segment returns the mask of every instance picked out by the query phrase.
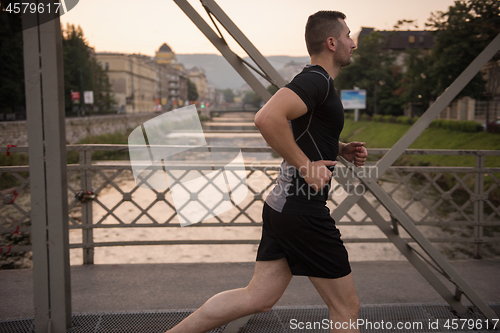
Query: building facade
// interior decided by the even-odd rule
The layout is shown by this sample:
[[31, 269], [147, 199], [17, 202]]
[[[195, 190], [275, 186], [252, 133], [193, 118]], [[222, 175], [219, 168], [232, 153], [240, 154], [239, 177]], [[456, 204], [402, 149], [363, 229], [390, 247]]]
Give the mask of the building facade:
[[96, 59], [108, 73], [114, 97], [117, 102], [117, 112], [122, 113], [129, 113], [159, 111], [167, 111], [190, 104], [188, 98], [188, 78], [197, 86], [199, 97], [198, 101], [206, 101], [208, 97], [206, 76], [203, 70], [196, 67], [187, 72], [182, 63], [178, 63], [175, 54], [165, 42], [156, 53], [154, 57], [132, 54], [100, 52], [95, 55]]
[[166, 111], [176, 107], [181, 107], [187, 104], [187, 74], [182, 64], [177, 62], [175, 54], [169, 46], [165, 42], [156, 53], [154, 59], [161, 72], [161, 87], [160, 91], [162, 96], [161, 101], [161, 106], [163, 111]]
[[362, 42], [363, 37], [368, 35], [373, 32], [376, 32], [385, 37], [385, 44], [384, 49], [392, 51], [398, 52], [395, 62], [395, 64], [401, 67], [405, 70], [404, 62], [407, 56], [406, 50], [411, 49], [419, 49], [425, 54], [429, 54], [434, 44], [435, 35], [431, 31], [423, 30], [413, 30], [401, 31], [397, 30], [393, 31], [379, 30], [374, 30], [376, 29], [363, 26], [357, 37], [354, 38], [356, 45], [359, 47]]
[[154, 108], [159, 82], [158, 72], [156, 68], [150, 61], [149, 57], [138, 55], [133, 55], [118, 53], [103, 53], [96, 53], [96, 60], [107, 70], [119, 113], [151, 112]]
[[188, 71], [188, 79], [195, 84], [199, 97], [198, 96], [198, 101], [203, 103], [207, 101], [208, 99], [208, 94], [207, 79], [204, 71], [202, 68], [194, 67], [189, 70]]

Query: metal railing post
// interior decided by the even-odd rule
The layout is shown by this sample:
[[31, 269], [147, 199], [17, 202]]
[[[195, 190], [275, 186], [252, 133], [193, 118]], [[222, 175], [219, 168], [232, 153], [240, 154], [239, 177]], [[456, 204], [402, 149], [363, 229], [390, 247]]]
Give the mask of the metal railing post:
[[[90, 200], [81, 203], [82, 221], [82, 232], [83, 254], [83, 265], [90, 265], [94, 264], [94, 249], [93, 245], [88, 245], [94, 243], [93, 236], [93, 217], [92, 200]], [[86, 149], [80, 152], [80, 163], [81, 169], [80, 173], [81, 177], [81, 186], [83, 191], [92, 191], [92, 171], [89, 169], [92, 163], [91, 156], [91, 149]]]
[[[45, 179], [44, 146], [43, 140], [42, 103], [39, 62], [40, 62], [39, 41], [39, 35], [38, 26], [23, 30], [25, 87], [26, 95], [27, 129], [29, 133], [28, 140], [29, 164], [30, 170], [29, 174], [30, 180], [31, 209], [30, 213], [31, 225], [31, 239], [33, 255], [33, 276], [37, 276], [33, 281], [34, 320], [36, 333], [46, 333], [51, 319], [49, 265], [47, 234], [47, 223]], [[26, 24], [30, 21], [24, 15], [22, 23]]]
[[[35, 314], [35, 329], [37, 333], [65, 332], [71, 325], [71, 280], [70, 276], [67, 180], [67, 164], [64, 101], [64, 87], [62, 37], [59, 13], [45, 11], [45, 14], [39, 13], [35, 16], [23, 15], [24, 30], [23, 34], [25, 83], [29, 152], [32, 221], [34, 310]], [[36, 19], [47, 19], [46, 23], [38, 25]], [[40, 0], [40, 4], [48, 4], [49, 0]], [[34, 24], [33, 28], [29, 28], [29, 23]]]
[[474, 202], [474, 218], [475, 222], [474, 231], [474, 258], [478, 259], [482, 259], [482, 247], [484, 232], [484, 203], [483, 199], [484, 193], [484, 178], [485, 156], [484, 154], [477, 154], [475, 160], [475, 167], [476, 171], [475, 178], [475, 187], [474, 191], [475, 195]]

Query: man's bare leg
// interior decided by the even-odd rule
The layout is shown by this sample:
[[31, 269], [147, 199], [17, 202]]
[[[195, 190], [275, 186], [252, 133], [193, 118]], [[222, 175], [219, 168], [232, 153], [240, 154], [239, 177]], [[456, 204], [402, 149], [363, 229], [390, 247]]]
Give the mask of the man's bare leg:
[[204, 305], [194, 312], [175, 327], [168, 331], [170, 333], [188, 333], [205, 332], [242, 317], [250, 314], [269, 311], [272, 307], [281, 297], [289, 283], [292, 277], [287, 261], [283, 258], [275, 261], [257, 261], [255, 267], [254, 274], [252, 279], [247, 287], [223, 292], [216, 295], [209, 299]]
[[[336, 279], [328, 279], [312, 277], [309, 278], [312, 283], [323, 299], [328, 307], [330, 315], [330, 319], [334, 325], [330, 332], [359, 332], [359, 329], [355, 328], [349, 324], [357, 322], [360, 307], [353, 280], [352, 275], [350, 274], [344, 277]], [[336, 331], [335, 327], [335, 323], [339, 323], [341, 329]]]

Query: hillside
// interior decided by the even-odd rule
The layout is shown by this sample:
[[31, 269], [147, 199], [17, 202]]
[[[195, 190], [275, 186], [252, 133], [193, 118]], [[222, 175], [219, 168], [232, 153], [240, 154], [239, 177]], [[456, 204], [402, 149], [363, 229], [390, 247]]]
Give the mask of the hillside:
[[[204, 69], [207, 77], [207, 80], [213, 84], [219, 89], [224, 89], [228, 88], [235, 89], [239, 89], [246, 83], [226, 60], [221, 55], [213, 54], [176, 54], [178, 62], [182, 63], [187, 70], [196, 66]], [[266, 57], [273, 67], [277, 69], [286, 80], [290, 80], [293, 76], [298, 73], [303, 66], [309, 62], [309, 57], [274, 56]], [[252, 63], [248, 56], [245, 60]], [[285, 66], [288, 64], [294, 64], [291, 66]]]

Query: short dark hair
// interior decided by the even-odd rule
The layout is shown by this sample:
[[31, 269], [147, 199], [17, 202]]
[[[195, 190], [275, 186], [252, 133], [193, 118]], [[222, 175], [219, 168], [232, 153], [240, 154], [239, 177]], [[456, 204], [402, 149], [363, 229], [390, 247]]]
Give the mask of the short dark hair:
[[329, 37], [339, 38], [341, 32], [342, 26], [338, 20], [347, 18], [344, 13], [337, 11], [331, 11], [323, 10], [309, 16], [305, 30], [305, 36], [306, 44], [309, 55], [315, 55], [321, 53], [324, 48], [324, 42]]

